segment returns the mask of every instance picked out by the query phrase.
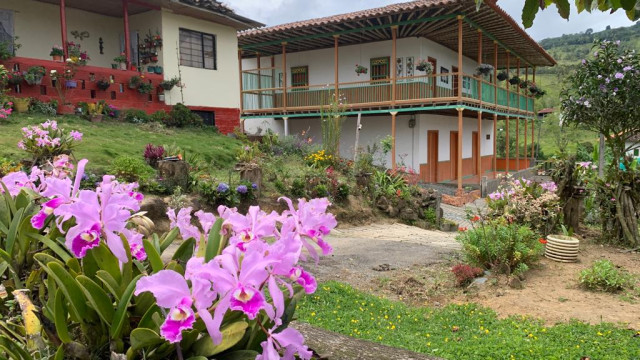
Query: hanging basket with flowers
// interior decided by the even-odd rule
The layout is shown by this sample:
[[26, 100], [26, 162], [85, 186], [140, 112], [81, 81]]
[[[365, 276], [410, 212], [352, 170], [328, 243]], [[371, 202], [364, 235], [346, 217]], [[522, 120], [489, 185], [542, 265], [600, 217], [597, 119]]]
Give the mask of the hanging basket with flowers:
[[512, 85], [519, 85], [521, 83], [521, 79], [517, 76], [513, 76], [510, 80], [509, 78], [509, 83]]
[[504, 81], [508, 79], [509, 77], [508, 73], [505, 71], [501, 71], [501, 72], [497, 74], [497, 80], [500, 81]]
[[416, 64], [416, 70], [425, 72], [426, 73], [432, 73], [433, 69], [433, 67], [431, 63], [427, 60], [423, 59], [420, 59]]
[[358, 76], [359, 76], [362, 74], [367, 74], [368, 72], [368, 68], [364, 66], [357, 64], [356, 65], [355, 71]]
[[494, 67], [492, 65], [488, 64], [481, 64], [476, 67], [476, 73], [475, 71], [476, 76], [487, 75], [489, 75], [494, 69]]

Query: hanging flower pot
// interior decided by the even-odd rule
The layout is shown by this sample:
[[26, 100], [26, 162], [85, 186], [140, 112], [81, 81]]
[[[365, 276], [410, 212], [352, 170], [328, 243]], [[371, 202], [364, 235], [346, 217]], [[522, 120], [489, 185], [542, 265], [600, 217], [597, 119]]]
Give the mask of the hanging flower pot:
[[158, 101], [163, 102], [165, 101], [165, 94], [158, 94]]
[[66, 88], [71, 89], [76, 89], [78, 84], [76, 80], [66, 80], [65, 83]]
[[112, 69], [118, 69], [118, 66], [120, 66], [116, 63], [112, 63], [111, 65]]
[[155, 68], [157, 67], [153, 66], [147, 66], [147, 71], [150, 73], [155, 73]]
[[519, 85], [521, 81], [519, 77], [517, 76], [515, 76], [510, 79], [509, 78], [509, 83], [512, 85]]
[[155, 73], [158, 74], [162, 74], [163, 72], [163, 67], [161, 66], [156, 66], [155, 69]]
[[121, 62], [123, 63], [119, 63], [119, 66], [121, 70], [127, 70], [127, 66], [126, 62]]
[[503, 71], [497, 74], [497, 80], [500, 81], [504, 81], [508, 79], [508, 74], [504, 71]]

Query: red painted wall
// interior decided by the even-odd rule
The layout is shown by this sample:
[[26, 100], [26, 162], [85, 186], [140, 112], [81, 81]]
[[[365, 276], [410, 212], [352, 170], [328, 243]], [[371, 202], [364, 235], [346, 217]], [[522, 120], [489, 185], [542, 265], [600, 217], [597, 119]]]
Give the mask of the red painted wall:
[[[94, 102], [103, 100], [119, 109], [139, 109], [149, 113], [163, 109], [167, 111], [171, 111], [171, 106], [158, 100], [158, 96], [162, 91], [159, 85], [163, 80], [163, 75], [145, 73], [141, 74], [136, 71], [117, 70], [92, 66], [84, 66], [79, 69], [74, 79], [78, 81], [78, 87], [74, 89], [67, 89], [66, 96], [67, 102], [74, 105], [80, 102]], [[30, 86], [23, 82], [19, 87], [10, 88], [9, 95], [19, 97], [31, 97], [43, 101], [60, 100], [49, 76], [50, 70], [64, 71], [64, 64], [60, 62], [20, 57], [16, 57], [1, 63], [9, 70], [16, 69], [20, 71], [27, 71], [30, 66], [43, 66], [47, 70], [41, 85]], [[240, 125], [240, 110], [237, 108], [189, 107], [194, 110], [215, 112], [215, 119], [216, 125], [223, 134], [228, 134]], [[151, 94], [140, 94], [137, 90], [128, 88], [129, 79], [135, 75], [144, 75], [144, 80], [153, 84], [154, 88]], [[101, 79], [110, 80], [113, 76], [113, 82], [107, 90], [103, 91], [97, 88], [96, 82]]]

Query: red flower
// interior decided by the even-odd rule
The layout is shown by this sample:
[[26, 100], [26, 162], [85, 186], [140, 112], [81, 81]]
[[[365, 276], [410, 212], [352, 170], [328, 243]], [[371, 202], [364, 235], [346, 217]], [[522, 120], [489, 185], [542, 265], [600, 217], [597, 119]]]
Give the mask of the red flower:
[[480, 220], [481, 218], [477, 215], [475, 215], [471, 220], [471, 222], [476, 222]]
[[396, 193], [399, 198], [402, 194], [402, 190], [398, 189]]
[[458, 231], [462, 232], [466, 232], [468, 230], [467, 227], [460, 227], [459, 226]]
[[539, 241], [541, 244], [547, 244], [547, 240], [543, 238], [540, 238]]

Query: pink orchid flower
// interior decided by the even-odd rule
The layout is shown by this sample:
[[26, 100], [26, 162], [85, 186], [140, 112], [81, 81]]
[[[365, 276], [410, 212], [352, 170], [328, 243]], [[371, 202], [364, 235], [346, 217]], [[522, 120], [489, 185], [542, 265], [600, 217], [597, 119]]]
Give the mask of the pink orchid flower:
[[[309, 360], [313, 354], [304, 344], [304, 336], [299, 332], [292, 328], [287, 328], [278, 333], [273, 333], [275, 328], [269, 330], [267, 340], [261, 343], [263, 351], [261, 355], [256, 356], [256, 360], [296, 360], [296, 353], [300, 359]], [[280, 356], [280, 351], [284, 351], [284, 357]]]
[[248, 244], [253, 243], [260, 242], [265, 238], [274, 236], [276, 229], [276, 222], [279, 216], [275, 211], [268, 215], [257, 206], [251, 206], [245, 216], [237, 212], [228, 212], [222, 211], [225, 216], [225, 225], [229, 225], [233, 233], [229, 240], [230, 244], [238, 247], [241, 251], [245, 251]]
[[308, 200], [302, 199], [298, 199], [298, 209], [296, 210], [289, 198], [279, 198], [288, 204], [290, 210], [283, 212], [283, 227], [288, 221], [295, 227], [296, 231], [299, 235], [303, 245], [308, 251], [311, 257], [318, 263], [319, 258], [318, 253], [312, 244], [316, 244], [322, 251], [322, 255], [329, 255], [334, 251], [329, 244], [323, 239], [337, 224], [335, 216], [326, 212], [327, 208], [332, 204], [325, 198]]

